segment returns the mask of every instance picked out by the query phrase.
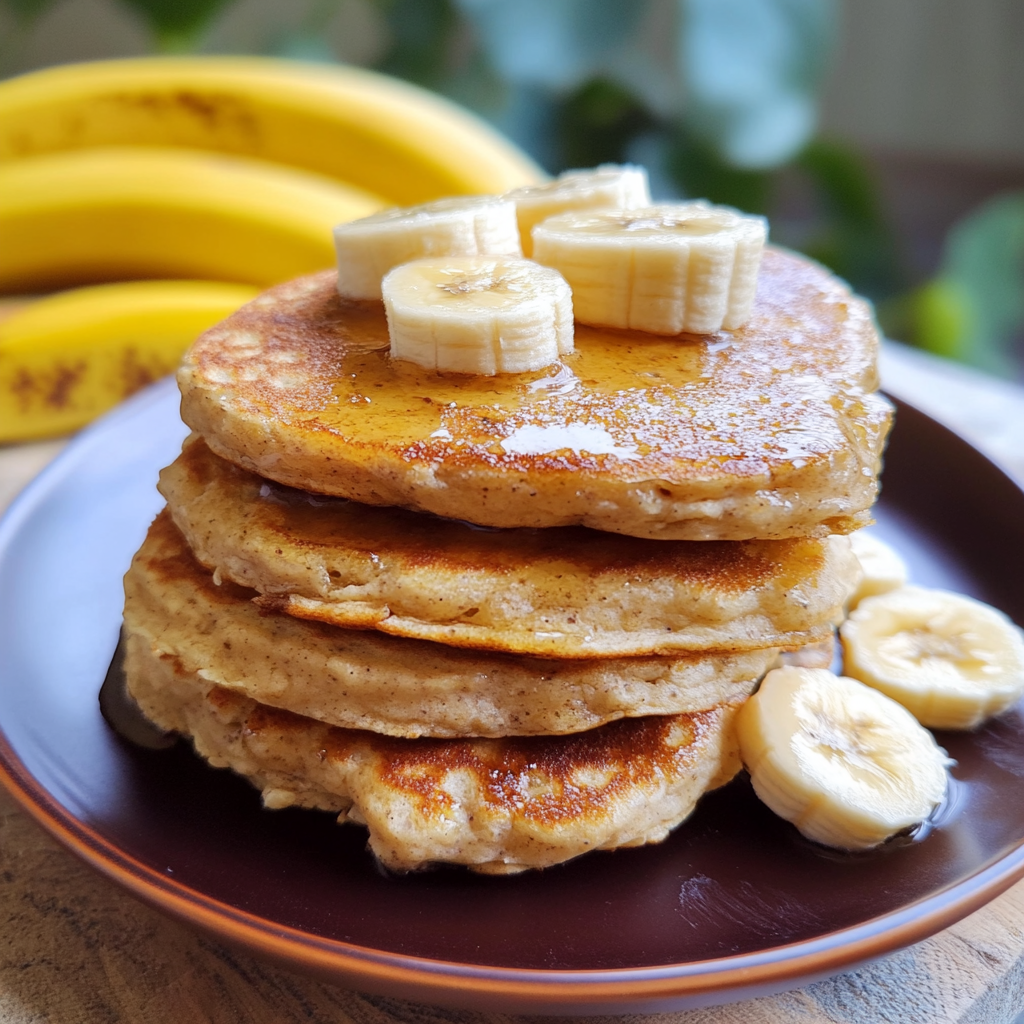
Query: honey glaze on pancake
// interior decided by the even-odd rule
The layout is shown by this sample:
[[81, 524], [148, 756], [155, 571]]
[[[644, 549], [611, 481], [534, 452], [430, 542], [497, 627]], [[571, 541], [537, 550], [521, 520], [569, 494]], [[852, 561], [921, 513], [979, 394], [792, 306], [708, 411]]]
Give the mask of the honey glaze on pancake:
[[[635, 476], [754, 475], [829, 453], [846, 445], [831, 413], [832, 394], [821, 379], [838, 375], [846, 389], [872, 391], [877, 385], [872, 359], [850, 361], [845, 334], [871, 329], [862, 316], [854, 316], [837, 338], [832, 295], [805, 294], [806, 276], [777, 253], [768, 252], [752, 322], [736, 332], [672, 338], [576, 325], [576, 351], [548, 370], [495, 377], [438, 373], [388, 356], [389, 338], [382, 304], [348, 303], [338, 297], [330, 271], [309, 280], [308, 293], [276, 304], [268, 324], [260, 299], [229, 318], [234, 339], [222, 349], [204, 345], [198, 356], [211, 379], [222, 359], [229, 374], [246, 367], [239, 395], [281, 422], [392, 452], [406, 461], [457, 466], [487, 465], [522, 472], [550, 469]], [[246, 344], [249, 325], [255, 336]]]
[[[618, 524], [589, 497], [563, 516], [542, 506], [552, 487], [665, 482], [666, 487], [629, 499], [638, 505], [629, 518], [674, 516], [654, 506], [674, 500], [712, 499], [738, 486], [754, 501], [782, 506], [789, 499], [774, 492], [804, 485], [810, 496], [843, 490], [844, 500], [824, 504], [817, 521], [868, 509], [890, 410], [875, 395], [877, 338], [869, 308], [823, 269], [796, 256], [770, 250], [765, 253], [753, 315], [745, 327], [735, 332], [673, 338], [576, 325], [576, 351], [545, 371], [492, 377], [437, 373], [388, 356], [388, 333], [382, 304], [345, 302], [337, 296], [331, 271], [280, 286], [237, 312], [193, 345], [182, 369], [183, 417], [220, 454], [282, 483], [377, 504], [399, 504], [492, 525], [561, 525], [574, 521], [636, 535], [660, 536], [665, 525]], [[773, 531], [717, 526], [723, 538], [808, 534], [804, 526]], [[538, 494], [536, 522], [525, 510]], [[691, 538], [714, 539], [713, 526]]]

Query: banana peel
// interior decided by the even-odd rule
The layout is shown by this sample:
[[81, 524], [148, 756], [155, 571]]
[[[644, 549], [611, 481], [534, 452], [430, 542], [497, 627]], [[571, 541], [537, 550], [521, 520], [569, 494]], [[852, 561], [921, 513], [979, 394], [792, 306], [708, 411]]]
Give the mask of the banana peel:
[[125, 279], [201, 279], [250, 283], [264, 287], [333, 265], [335, 259], [331, 231], [336, 224], [372, 213], [385, 203], [380, 197], [313, 174], [259, 161], [200, 152], [152, 147], [110, 147], [47, 155], [0, 164], [0, 290], [7, 292], [38, 292]]
[[185, 349], [199, 334], [254, 297], [259, 290], [249, 285], [213, 282], [168, 280], [117, 283], [76, 289], [26, 303], [6, 303], [0, 314], [0, 443], [40, 439], [74, 431], [147, 384], [175, 370]]
[[471, 113], [418, 87], [364, 69], [315, 65], [272, 58], [190, 56], [141, 58], [74, 64], [37, 71], [0, 83], [0, 163], [61, 151], [123, 145], [184, 147], [245, 156], [315, 172], [384, 196], [390, 204], [411, 205], [450, 195], [500, 192], [546, 179], [543, 171], [519, 149]]

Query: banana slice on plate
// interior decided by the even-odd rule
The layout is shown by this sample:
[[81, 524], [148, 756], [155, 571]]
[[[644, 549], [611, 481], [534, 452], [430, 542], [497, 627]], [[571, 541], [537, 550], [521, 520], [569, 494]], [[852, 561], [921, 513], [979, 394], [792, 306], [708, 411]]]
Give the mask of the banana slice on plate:
[[548, 218], [572, 210], [610, 210], [646, 207], [651, 204], [647, 172], [642, 166], [605, 164], [593, 170], [575, 170], [565, 172], [553, 181], [539, 185], [527, 185], [506, 193], [503, 197], [515, 203], [523, 254], [530, 257], [533, 249], [532, 228]]
[[490, 375], [541, 369], [574, 349], [572, 297], [567, 283], [556, 271], [519, 257], [450, 257], [419, 260], [397, 267], [385, 277], [382, 287], [391, 343], [391, 358], [408, 360], [432, 370]]
[[869, 530], [860, 529], [849, 536], [851, 546], [863, 572], [860, 583], [848, 602], [848, 607], [853, 610], [864, 598], [889, 592], [906, 584], [909, 577], [907, 565], [895, 550]]
[[413, 207], [388, 209], [338, 226], [333, 230], [338, 270], [338, 290], [341, 297], [360, 300], [381, 299], [381, 279], [395, 266], [421, 258], [448, 256], [499, 255], [521, 255], [515, 204], [498, 196], [471, 196], [443, 199]]
[[576, 319], [584, 323], [670, 335], [683, 332], [706, 333], [740, 328], [750, 316], [767, 229], [766, 220], [699, 202], [612, 212], [571, 212], [550, 218], [533, 228], [533, 259], [559, 270], [572, 287]]
[[829, 846], [851, 850], [871, 849], [895, 834], [927, 819], [946, 796], [948, 758], [928, 732], [898, 703], [855, 680], [820, 669], [788, 667], [771, 671], [737, 716], [737, 731], [741, 755], [758, 797], [778, 815], [794, 824], [805, 837]]
[[840, 630], [844, 651], [844, 671], [905, 705], [923, 725], [933, 728], [969, 729], [1013, 704], [1024, 692], [1024, 641], [1021, 630], [1004, 614], [979, 601], [958, 594], [914, 586], [906, 586], [862, 601]]

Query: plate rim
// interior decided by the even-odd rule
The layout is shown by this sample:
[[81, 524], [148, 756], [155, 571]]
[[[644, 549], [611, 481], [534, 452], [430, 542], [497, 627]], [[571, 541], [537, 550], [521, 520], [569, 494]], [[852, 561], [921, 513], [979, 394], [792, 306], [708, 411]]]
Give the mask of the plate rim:
[[[299, 971], [363, 990], [452, 1006], [532, 1012], [655, 1012], [728, 1002], [798, 987], [922, 940], [955, 923], [1002, 894], [1024, 876], [1024, 837], [1003, 855], [962, 880], [898, 909], [821, 936], [737, 955], [647, 967], [580, 970], [499, 967], [433, 959], [375, 949], [317, 935], [234, 907], [169, 877], [132, 856], [77, 817], [31, 774], [11, 745], [0, 722], [0, 781], [21, 807], [58, 842], [94, 869], [149, 905], [225, 941]], [[17, 538], [20, 526], [95, 439], [165, 398], [174, 378], [165, 378], [128, 400], [81, 432], [14, 500], [0, 520], [0, 554]], [[1004, 471], [968, 441], [909, 402], [896, 400], [971, 449], [975, 456], [1008, 480]]]

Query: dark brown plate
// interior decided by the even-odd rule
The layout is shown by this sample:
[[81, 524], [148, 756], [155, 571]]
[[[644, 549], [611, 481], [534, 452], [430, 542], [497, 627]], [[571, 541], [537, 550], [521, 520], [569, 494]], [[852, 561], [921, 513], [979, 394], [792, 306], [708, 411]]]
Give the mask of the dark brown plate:
[[[233, 943], [352, 987], [442, 1003], [534, 1012], [652, 1011], [703, 1005], [794, 987], [925, 937], [977, 908], [1024, 875], [1024, 717], [1019, 706], [975, 734], [939, 736], [957, 762], [952, 800], [928, 836], [863, 855], [842, 855], [808, 843], [759, 804], [743, 778], [704, 799], [694, 817], [661, 846], [590, 855], [557, 869], [508, 878], [477, 877], [457, 869], [386, 878], [366, 853], [361, 829], [336, 826], [329, 815], [301, 811], [263, 812], [256, 792], [240, 779], [205, 766], [182, 744], [168, 751], [143, 751], [116, 738], [100, 716], [96, 695], [117, 639], [121, 602], [120, 578], [160, 502], [154, 488], [158, 468], [173, 458], [183, 435], [173, 384], [165, 381], [119, 409], [77, 439], [13, 506], [0, 526], [0, 774], [31, 814], [66, 845], [140, 897]], [[901, 406], [887, 461], [879, 528], [908, 558], [916, 581], [976, 594], [1024, 622], [1024, 494], [966, 443], [912, 408]]]

